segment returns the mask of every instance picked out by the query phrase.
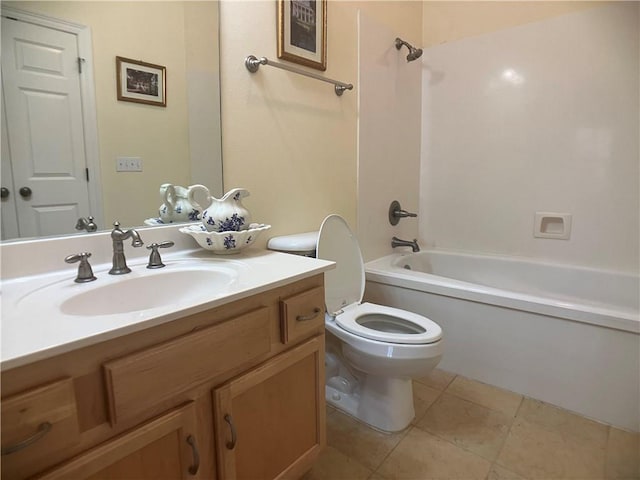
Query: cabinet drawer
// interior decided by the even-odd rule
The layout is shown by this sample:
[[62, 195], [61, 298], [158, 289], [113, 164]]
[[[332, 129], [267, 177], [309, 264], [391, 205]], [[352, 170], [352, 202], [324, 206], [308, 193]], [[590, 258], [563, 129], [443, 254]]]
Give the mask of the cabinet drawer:
[[323, 287], [316, 287], [284, 299], [280, 301], [281, 323], [281, 342], [286, 343], [310, 336], [317, 332], [318, 328], [324, 325], [324, 291]]
[[270, 351], [270, 329], [268, 307], [262, 307], [248, 313], [221, 323], [183, 336], [156, 346], [103, 364], [107, 386], [110, 416], [112, 424], [144, 413], [149, 407], [170, 399], [214, 377], [266, 354]]
[[78, 443], [80, 439], [73, 381], [69, 379], [63, 379], [7, 398], [2, 400], [2, 415], [1, 419], [2, 437], [2, 478], [22, 478], [53, 462], [63, 450]]

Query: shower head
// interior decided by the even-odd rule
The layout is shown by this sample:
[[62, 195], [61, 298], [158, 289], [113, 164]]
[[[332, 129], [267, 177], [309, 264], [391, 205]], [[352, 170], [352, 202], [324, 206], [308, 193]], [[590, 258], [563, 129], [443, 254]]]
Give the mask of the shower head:
[[404, 44], [409, 50], [409, 52], [406, 58], [408, 62], [418, 59], [422, 55], [423, 51], [422, 49], [413, 47], [412, 45], [405, 41], [399, 38], [395, 38], [395, 46], [399, 51]]

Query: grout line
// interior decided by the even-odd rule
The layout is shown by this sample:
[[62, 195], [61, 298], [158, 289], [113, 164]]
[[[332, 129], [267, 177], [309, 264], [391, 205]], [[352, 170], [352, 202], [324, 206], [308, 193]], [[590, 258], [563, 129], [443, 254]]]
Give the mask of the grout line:
[[[420, 417], [421, 418], [414, 418], [413, 422], [410, 423], [411, 426], [417, 426], [417, 422], [418, 422], [423, 418], [426, 416], [429, 411], [439, 400], [445, 392], [444, 390], [438, 392], [438, 394], [431, 404], [427, 407], [425, 411]], [[434, 388], [433, 390], [438, 390]], [[433, 387], [428, 387], [431, 388]]]
[[513, 417], [513, 419], [509, 426], [501, 444], [499, 448], [496, 456], [492, 464], [492, 469], [494, 464], [504, 466], [498, 463], [498, 460], [503, 450], [510, 435], [513, 426], [516, 420], [521, 409], [525, 399], [524, 394], [520, 397], [522, 397], [517, 409]]
[[407, 436], [410, 430], [411, 430], [416, 427], [414, 425], [410, 423], [408, 427], [402, 432], [402, 435], [400, 439], [387, 454], [387, 455], [384, 456], [382, 460], [374, 470], [372, 474], [372, 475], [377, 473], [380, 468], [389, 457], [395, 450], [398, 446]]
[[610, 425], [607, 430], [607, 436], [605, 444], [605, 449], [603, 474], [605, 478], [609, 478], [607, 476], [607, 471], [608, 459], [610, 450], [609, 445], [610, 447], [611, 427]]

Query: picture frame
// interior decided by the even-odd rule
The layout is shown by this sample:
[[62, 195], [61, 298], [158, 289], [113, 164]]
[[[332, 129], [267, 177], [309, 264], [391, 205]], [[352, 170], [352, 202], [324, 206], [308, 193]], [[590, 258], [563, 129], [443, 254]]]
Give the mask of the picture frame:
[[278, 10], [278, 58], [320, 70], [325, 71], [327, 64], [327, 0], [277, 0]]
[[117, 94], [117, 100], [166, 107], [166, 67], [150, 63], [118, 56], [116, 56]]

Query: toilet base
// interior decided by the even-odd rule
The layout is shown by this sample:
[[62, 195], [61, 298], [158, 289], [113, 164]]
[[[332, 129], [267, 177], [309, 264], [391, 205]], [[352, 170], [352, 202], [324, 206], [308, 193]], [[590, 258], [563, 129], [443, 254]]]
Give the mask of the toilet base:
[[412, 382], [410, 378], [391, 378], [365, 375], [352, 391], [342, 391], [340, 377], [330, 378], [325, 388], [326, 399], [327, 403], [342, 411], [379, 430], [386, 432], [395, 432], [403, 430], [408, 426], [415, 416], [413, 397]]

